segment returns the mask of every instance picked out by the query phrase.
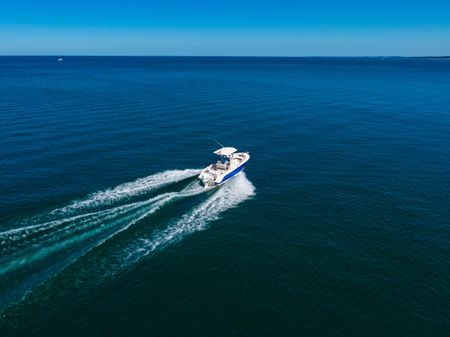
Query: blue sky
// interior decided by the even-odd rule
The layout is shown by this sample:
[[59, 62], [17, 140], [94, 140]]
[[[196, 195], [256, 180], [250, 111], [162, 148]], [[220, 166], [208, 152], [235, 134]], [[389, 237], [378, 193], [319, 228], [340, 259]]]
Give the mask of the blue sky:
[[239, 1], [166, 0], [152, 1], [125, 0], [121, 1], [75, 0], [0, 0], [0, 54], [5, 55], [199, 55], [330, 56], [450, 55], [450, 1], [392, 1], [381, 0], [369, 2], [344, 0], [336, 1], [243, 0]]

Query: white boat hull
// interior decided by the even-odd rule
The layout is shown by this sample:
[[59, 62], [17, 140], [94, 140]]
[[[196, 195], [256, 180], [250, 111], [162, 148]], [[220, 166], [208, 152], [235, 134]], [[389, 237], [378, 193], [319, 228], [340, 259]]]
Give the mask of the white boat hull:
[[235, 153], [230, 156], [230, 161], [228, 164], [224, 164], [218, 163], [209, 165], [209, 166], [202, 170], [198, 178], [201, 180], [204, 185], [210, 187], [217, 186], [221, 185], [243, 171], [249, 159], [250, 159], [250, 155], [246, 152], [238, 152], [240, 153]]

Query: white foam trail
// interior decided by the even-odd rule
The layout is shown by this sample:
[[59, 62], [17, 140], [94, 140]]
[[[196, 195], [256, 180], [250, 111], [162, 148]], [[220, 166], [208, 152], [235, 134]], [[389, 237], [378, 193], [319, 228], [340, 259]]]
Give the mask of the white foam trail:
[[[143, 218], [153, 213], [172, 200], [197, 195], [208, 190], [194, 182], [185, 187], [182, 191], [164, 193], [148, 200], [125, 205], [106, 210], [90, 213], [56, 221], [35, 225], [0, 233], [0, 248], [4, 246], [0, 263], [0, 276], [24, 266], [42, 259], [75, 243], [85, 240], [103, 232], [116, 228], [114, 232], [108, 238], [124, 230]], [[20, 245], [12, 248], [8, 247], [12, 242], [23, 240]], [[119, 218], [127, 213], [131, 214], [125, 218]], [[104, 243], [106, 239], [99, 241]], [[6, 263], [1, 263], [6, 260]]]
[[255, 187], [246, 177], [244, 172], [226, 184], [213, 194], [205, 201], [191, 211], [183, 216], [164, 230], [157, 233], [150, 239], [141, 238], [137, 244], [128, 253], [124, 260], [124, 265], [132, 264], [160, 247], [176, 242], [188, 235], [197, 231], [204, 230], [207, 226], [209, 222], [219, 219], [221, 214], [228, 209], [233, 208], [242, 202], [252, 197], [255, 193]]
[[[0, 270], [0, 276], [6, 274], [19, 268], [47, 257], [54, 253], [62, 250], [73, 244], [90, 238], [106, 230], [112, 226], [117, 225], [119, 228], [105, 239], [99, 241], [95, 246], [105, 241], [114, 235], [128, 228], [135, 223], [145, 217], [155, 212], [164, 204], [171, 199], [169, 195], [166, 198], [157, 202], [151, 206], [135, 212], [131, 217], [120, 219], [116, 222], [111, 220], [118, 218], [116, 217], [122, 213], [113, 214], [108, 217], [102, 219], [102, 222], [111, 221], [110, 226], [95, 226], [92, 230], [87, 230], [86, 226], [77, 226], [75, 231], [81, 233], [77, 235], [73, 232], [68, 232], [67, 228], [64, 228], [65, 232], [63, 237], [59, 237], [52, 233], [52, 237], [47, 240], [41, 240], [40, 245], [33, 242], [32, 251], [15, 259], [13, 259], [8, 263], [1, 265]], [[100, 223], [100, 221], [88, 222], [89, 227]]]
[[158, 173], [144, 178], [140, 178], [132, 182], [125, 183], [117, 186], [117, 187], [93, 193], [87, 199], [76, 201], [64, 207], [50, 212], [53, 214], [61, 214], [73, 212], [90, 208], [103, 206], [144, 194], [155, 190], [170, 184], [175, 183], [194, 176], [201, 171], [197, 169], [187, 169], [183, 170], [171, 170]]
[[[69, 205], [59, 209], [53, 210], [51, 214], [62, 214], [97, 206], [110, 204], [124, 199], [143, 194], [162, 187], [169, 184], [178, 182], [198, 174], [199, 170], [190, 169], [184, 170], [172, 170], [159, 173], [127, 183], [118, 186], [114, 188], [94, 193], [85, 200], [75, 201]], [[153, 201], [166, 195], [161, 195], [147, 201], [128, 204], [111, 209], [99, 211], [94, 211], [52, 221], [30, 225], [9, 230], [0, 233], [0, 239], [7, 237], [11, 240], [23, 238], [32, 233], [45, 230], [51, 227], [55, 227], [84, 218], [89, 217], [105, 215], [120, 210], [132, 209]], [[14, 237], [13, 238], [13, 234], [18, 234]]]
[[[7, 264], [2, 266], [0, 261], [0, 278], [12, 283], [14, 287], [9, 290], [13, 296], [6, 301], [11, 301], [22, 296], [24, 292], [42, 282], [51, 275], [74, 263], [74, 269], [69, 269], [68, 273], [76, 272], [70, 278], [83, 287], [74, 287], [73, 291], [79, 296], [81, 290], [101, 285], [107, 280], [152, 252], [179, 241], [188, 235], [206, 228], [211, 221], [219, 219], [222, 213], [231, 208], [235, 207], [255, 194], [255, 189], [252, 183], [242, 174], [207, 196], [207, 199], [179, 218], [169, 223], [167, 229], [160, 230], [140, 228], [134, 235], [119, 237], [114, 242], [113, 237], [145, 218], [173, 200], [200, 194], [207, 191], [196, 182], [192, 182], [183, 191], [165, 193], [145, 201], [124, 205], [106, 210], [115, 212], [105, 214], [109, 221], [102, 220], [93, 225], [89, 222], [94, 218], [82, 218], [87, 228], [68, 236], [64, 230], [66, 223], [57, 229], [62, 231], [56, 238], [50, 237], [51, 241], [49, 245], [45, 239], [43, 249], [36, 251], [22, 251], [24, 255], [14, 256], [18, 259], [7, 260]], [[51, 266], [37, 264], [42, 270], [21, 281], [20, 274], [17, 282], [15, 274], [9, 279], [6, 274], [17, 269], [45, 258], [52, 262]], [[106, 249], [102, 254], [88, 253], [100, 246]], [[50, 293], [59, 287], [59, 280], [48, 288]], [[129, 213], [120, 213], [121, 207], [130, 207]], [[77, 266], [76, 262], [81, 256], [86, 258], [82, 264]], [[68, 246], [81, 242], [83, 245], [77, 246], [75, 251]], [[142, 237], [143, 232], [154, 233], [147, 239]], [[113, 245], [103, 245], [109, 239], [113, 240]], [[59, 252], [66, 248], [64, 257]], [[88, 245], [83, 241], [87, 239]], [[113, 217], [119, 213], [119, 217]]]

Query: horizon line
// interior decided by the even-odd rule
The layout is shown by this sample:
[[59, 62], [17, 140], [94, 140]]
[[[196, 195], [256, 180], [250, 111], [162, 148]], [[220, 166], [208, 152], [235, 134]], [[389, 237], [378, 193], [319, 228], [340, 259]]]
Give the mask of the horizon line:
[[90, 55], [64, 54], [0, 54], [0, 57], [175, 57], [194, 58], [198, 57], [219, 58], [450, 58], [450, 55], [412, 55], [408, 56], [402, 55], [350, 55], [346, 56], [320, 55], [309, 55], [311, 56], [301, 55], [296, 56], [288, 55], [285, 56], [281, 55], [276, 56], [272, 55], [130, 55], [124, 54], [110, 55], [94, 54]]

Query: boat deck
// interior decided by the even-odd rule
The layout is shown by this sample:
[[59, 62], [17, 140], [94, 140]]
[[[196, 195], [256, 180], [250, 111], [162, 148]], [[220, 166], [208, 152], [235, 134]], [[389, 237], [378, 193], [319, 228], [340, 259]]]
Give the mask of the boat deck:
[[[206, 185], [210, 185], [219, 184], [223, 182], [228, 179], [235, 174], [239, 173], [243, 169], [243, 165], [247, 162], [249, 158], [249, 154], [245, 152], [240, 152], [238, 153], [233, 153], [228, 157], [229, 161], [225, 162], [220, 160], [215, 163], [210, 165], [203, 170], [199, 177]], [[210, 178], [208, 178], [208, 174]]]

